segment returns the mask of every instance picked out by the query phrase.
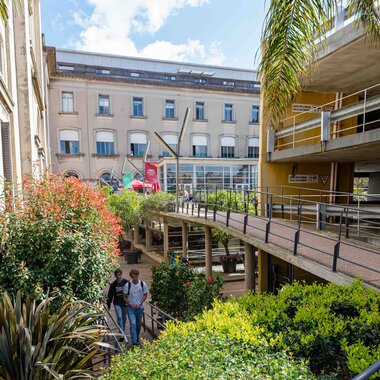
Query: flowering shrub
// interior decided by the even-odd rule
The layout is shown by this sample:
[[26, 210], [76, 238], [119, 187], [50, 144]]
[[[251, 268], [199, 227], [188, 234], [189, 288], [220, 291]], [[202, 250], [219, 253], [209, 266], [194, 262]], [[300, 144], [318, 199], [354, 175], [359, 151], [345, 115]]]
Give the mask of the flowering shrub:
[[197, 275], [192, 269], [187, 267], [184, 263], [179, 262], [174, 264], [168, 264], [162, 263], [158, 266], [152, 268], [152, 283], [150, 291], [152, 296], [152, 302], [165, 312], [180, 320], [191, 320], [205, 309], [210, 309], [215, 298], [220, 298], [223, 281], [218, 277], [205, 279], [203, 275]]
[[24, 295], [32, 295], [41, 300], [48, 291], [58, 305], [65, 300], [81, 299], [90, 302], [98, 300], [102, 295], [104, 285], [119, 253], [117, 246], [118, 237], [122, 232], [119, 221], [112, 212], [105, 207], [105, 197], [103, 193], [84, 184], [76, 178], [64, 178], [60, 175], [54, 175], [46, 173], [42, 179], [25, 178], [23, 182], [22, 196], [14, 199], [8, 197], [4, 209], [0, 214], [0, 231], [2, 238], [0, 269], [0, 287], [11, 293], [19, 291]]

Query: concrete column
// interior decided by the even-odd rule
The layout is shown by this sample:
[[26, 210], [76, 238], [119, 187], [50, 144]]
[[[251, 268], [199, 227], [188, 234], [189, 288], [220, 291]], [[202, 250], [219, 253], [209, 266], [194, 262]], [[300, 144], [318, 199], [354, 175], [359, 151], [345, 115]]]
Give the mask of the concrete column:
[[263, 250], [259, 249], [258, 252], [258, 292], [263, 293], [261, 292], [265, 292], [268, 290], [269, 268], [269, 254]]
[[185, 258], [187, 258], [188, 252], [188, 224], [184, 221], [182, 221], [182, 256]]
[[150, 226], [146, 226], [146, 249], [148, 252], [151, 248], [152, 242], [152, 232], [149, 227]]
[[206, 277], [211, 277], [212, 273], [212, 240], [211, 227], [207, 226], [205, 226], [205, 257], [206, 273]]
[[135, 246], [140, 243], [139, 234], [139, 224], [135, 224], [137, 225], [134, 225], [133, 243]]
[[169, 249], [169, 227], [168, 223], [166, 219], [164, 219], [163, 228], [163, 243], [164, 257], [164, 261], [167, 263], [169, 263], [169, 255], [168, 257]]
[[245, 264], [244, 262], [245, 270], [245, 286], [246, 290], [254, 290], [255, 288], [255, 251], [254, 247], [250, 244], [249, 243], [245, 243]]

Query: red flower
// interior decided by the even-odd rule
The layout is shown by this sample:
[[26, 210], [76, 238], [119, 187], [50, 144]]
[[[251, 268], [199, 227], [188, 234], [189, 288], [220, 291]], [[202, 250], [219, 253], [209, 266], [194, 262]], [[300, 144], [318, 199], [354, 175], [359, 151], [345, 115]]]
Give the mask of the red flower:
[[211, 277], [207, 278], [207, 281], [209, 284], [212, 283], [212, 279], [210, 278]]
[[187, 283], [187, 286], [190, 286], [191, 284], [189, 280]]

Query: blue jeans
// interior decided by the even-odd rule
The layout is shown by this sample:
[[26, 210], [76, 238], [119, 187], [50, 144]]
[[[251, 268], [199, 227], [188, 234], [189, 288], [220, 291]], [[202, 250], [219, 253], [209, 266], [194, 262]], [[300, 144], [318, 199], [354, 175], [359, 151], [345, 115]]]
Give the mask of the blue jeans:
[[117, 318], [117, 323], [123, 332], [125, 332], [126, 316], [126, 306], [116, 305], [114, 305], [115, 311]]
[[127, 306], [128, 320], [129, 318], [130, 328], [130, 332], [131, 336], [132, 344], [138, 344], [139, 342], [139, 337], [141, 329], [141, 322], [144, 310], [143, 306], [142, 308], [134, 309], [129, 306]]

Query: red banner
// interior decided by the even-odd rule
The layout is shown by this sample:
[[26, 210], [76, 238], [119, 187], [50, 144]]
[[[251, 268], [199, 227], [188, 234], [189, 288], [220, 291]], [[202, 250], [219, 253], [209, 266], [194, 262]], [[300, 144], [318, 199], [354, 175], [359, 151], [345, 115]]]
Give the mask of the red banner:
[[146, 162], [145, 165], [145, 181], [153, 185], [152, 193], [160, 189], [159, 181], [158, 176], [158, 171], [157, 164], [152, 162]]

